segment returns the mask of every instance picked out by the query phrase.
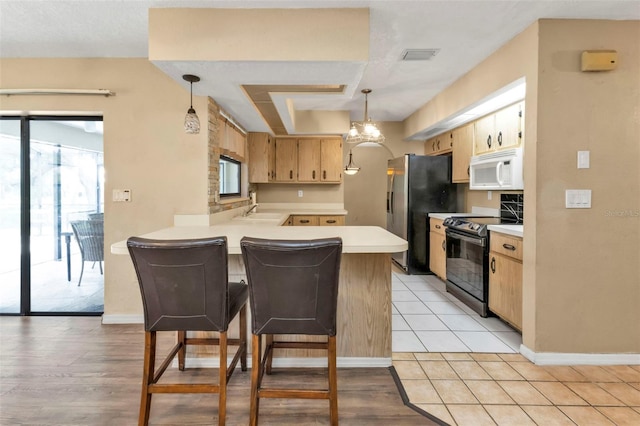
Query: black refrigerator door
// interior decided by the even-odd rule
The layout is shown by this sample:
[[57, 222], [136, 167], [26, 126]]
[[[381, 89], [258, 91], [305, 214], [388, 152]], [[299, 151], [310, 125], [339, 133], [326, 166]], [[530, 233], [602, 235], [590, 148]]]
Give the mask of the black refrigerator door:
[[408, 256], [408, 273], [413, 274], [422, 274], [429, 273], [429, 241], [428, 214], [435, 212], [455, 212], [459, 210], [457, 191], [457, 186], [451, 183], [451, 156], [410, 156], [408, 171], [408, 241], [409, 245]]

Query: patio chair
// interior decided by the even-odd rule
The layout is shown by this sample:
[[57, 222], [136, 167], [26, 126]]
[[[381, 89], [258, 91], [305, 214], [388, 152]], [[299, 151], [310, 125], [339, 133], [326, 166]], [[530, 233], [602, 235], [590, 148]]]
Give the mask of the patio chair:
[[84, 263], [88, 261], [99, 263], [100, 273], [103, 274], [102, 263], [104, 259], [104, 222], [101, 220], [81, 220], [77, 221], [71, 221], [72, 230], [77, 241], [81, 252], [82, 264], [78, 286], [80, 286], [82, 280], [84, 269]]

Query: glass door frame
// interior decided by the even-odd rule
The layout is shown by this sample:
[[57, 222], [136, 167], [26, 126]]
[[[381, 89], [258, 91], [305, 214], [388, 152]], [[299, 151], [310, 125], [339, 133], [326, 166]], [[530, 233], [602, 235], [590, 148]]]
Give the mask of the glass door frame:
[[[40, 312], [31, 310], [31, 183], [31, 166], [30, 157], [31, 145], [30, 122], [37, 121], [103, 121], [103, 116], [87, 115], [11, 115], [0, 114], [0, 120], [20, 120], [20, 246], [20, 308], [18, 313], [0, 313], [0, 315], [15, 316], [101, 316], [104, 312]], [[98, 199], [98, 206], [101, 206]]]

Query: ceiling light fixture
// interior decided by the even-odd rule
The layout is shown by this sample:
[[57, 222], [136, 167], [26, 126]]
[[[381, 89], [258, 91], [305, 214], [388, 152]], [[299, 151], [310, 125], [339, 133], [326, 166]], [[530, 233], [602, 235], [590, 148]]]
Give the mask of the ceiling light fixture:
[[385, 138], [374, 122], [373, 123], [368, 115], [368, 94], [371, 93], [371, 89], [364, 89], [361, 91], [365, 96], [364, 120], [360, 122], [356, 121], [351, 123], [351, 128], [345, 139], [345, 143], [362, 143], [364, 142], [380, 144], [384, 142]]
[[350, 149], [349, 155], [349, 159], [348, 163], [345, 167], [344, 172], [347, 175], [354, 175], [358, 173], [361, 167], [357, 167], [353, 161], [352, 157], [352, 153]]
[[184, 124], [184, 129], [187, 134], [198, 134], [200, 131], [200, 121], [193, 106], [193, 96], [192, 87], [194, 82], [199, 82], [200, 78], [197, 76], [189, 74], [186, 74], [181, 77], [190, 83], [190, 106], [185, 117]]

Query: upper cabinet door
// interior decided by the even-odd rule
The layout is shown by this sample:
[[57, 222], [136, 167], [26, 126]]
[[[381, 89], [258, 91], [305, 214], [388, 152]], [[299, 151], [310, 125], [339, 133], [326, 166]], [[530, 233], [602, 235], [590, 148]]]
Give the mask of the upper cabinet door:
[[297, 139], [289, 138], [277, 138], [275, 144], [275, 156], [276, 160], [275, 169], [275, 182], [295, 182], [297, 179]]
[[471, 123], [455, 129], [452, 131], [453, 137], [452, 166], [452, 183], [460, 183], [469, 182], [470, 178], [470, 160], [473, 152], [474, 136], [474, 127], [473, 123]]
[[271, 136], [267, 133], [248, 133], [247, 137], [248, 157], [248, 166], [249, 182], [254, 183], [267, 183], [273, 180], [274, 174], [275, 159], [274, 152], [274, 144]]
[[498, 111], [495, 115], [495, 119], [496, 149], [501, 149], [519, 146], [522, 141], [521, 125], [523, 113], [522, 109], [523, 101]]
[[298, 142], [298, 182], [318, 182], [321, 177], [320, 169], [321, 169], [321, 139], [300, 139]]
[[495, 114], [491, 114], [479, 119], [474, 123], [475, 129], [475, 136], [474, 155], [476, 155], [493, 150], [495, 150], [496, 143], [495, 138]]
[[341, 182], [343, 165], [342, 164], [342, 138], [332, 138], [330, 139], [323, 139], [321, 142], [321, 173], [320, 180], [323, 182]]

